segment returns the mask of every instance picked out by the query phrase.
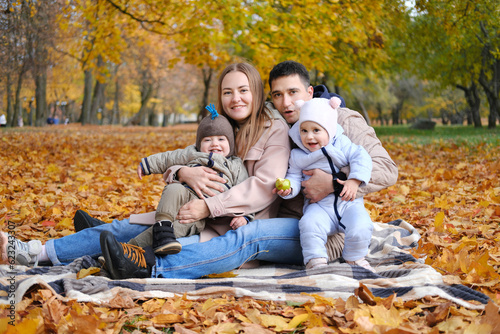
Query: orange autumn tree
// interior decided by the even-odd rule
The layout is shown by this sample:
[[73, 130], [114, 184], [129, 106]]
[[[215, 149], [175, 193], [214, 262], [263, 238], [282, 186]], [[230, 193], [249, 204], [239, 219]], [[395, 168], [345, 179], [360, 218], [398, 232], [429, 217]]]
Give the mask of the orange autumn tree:
[[174, 42], [179, 54], [176, 58], [172, 59], [170, 65], [173, 66], [180, 61], [196, 66], [199, 70], [204, 89], [199, 106], [199, 116], [203, 117], [206, 113], [204, 106], [208, 104], [210, 96], [210, 90], [216, 71], [234, 59], [231, 33], [233, 25], [226, 23], [245, 19], [246, 10], [235, 17], [235, 6], [241, 7], [237, 1], [222, 5], [217, 1], [199, 2], [193, 2], [192, 5], [158, 1], [145, 3], [140, 1], [133, 2], [109, 0], [107, 1], [126, 17], [133, 21], [138, 22], [144, 30], [161, 35], [166, 39]]
[[268, 72], [275, 63], [287, 59], [295, 59], [303, 63], [310, 69], [318, 71], [325, 82], [329, 80], [337, 85], [347, 85], [353, 75], [367, 69], [379, 70], [388, 59], [385, 49], [387, 38], [385, 30], [388, 25], [404, 23], [401, 19], [407, 10], [403, 1], [391, 2], [390, 6], [383, 1], [374, 1], [358, 3], [349, 3], [333, 1], [319, 1], [306, 4], [302, 1], [224, 1], [192, 1], [182, 4], [175, 2], [135, 0], [106, 0], [126, 17], [141, 24], [144, 29], [161, 34], [175, 41], [181, 55], [186, 63], [193, 64], [203, 69], [206, 92], [206, 97], [213, 71], [228, 63], [242, 58], [252, 61], [261, 71], [262, 77], [266, 78]]
[[104, 101], [104, 91], [106, 87], [106, 82], [109, 77], [112, 64], [120, 64], [122, 60], [122, 55], [127, 46], [125, 40], [127, 35], [135, 32], [137, 27], [126, 20], [111, 6], [106, 1], [100, 0], [96, 1], [70, 0], [67, 6], [63, 6], [58, 19], [61, 43], [56, 46], [58, 51], [78, 61], [84, 74], [84, 88], [80, 121], [84, 124], [98, 124], [98, 111]]
[[344, 86], [348, 84], [353, 76], [368, 69], [377, 70], [388, 60], [385, 49], [387, 41], [386, 26], [392, 24], [398, 24], [398, 19], [402, 17], [406, 10], [402, 1], [393, 1], [390, 5], [383, 1], [356, 2], [322, 1], [309, 2], [297, 1], [258, 1], [252, 6], [253, 16], [237, 40], [249, 50], [245, 54], [251, 56], [258, 66], [268, 71], [275, 63], [288, 59], [298, 60], [309, 69], [321, 72], [326, 80], [330, 75], [336, 85]]

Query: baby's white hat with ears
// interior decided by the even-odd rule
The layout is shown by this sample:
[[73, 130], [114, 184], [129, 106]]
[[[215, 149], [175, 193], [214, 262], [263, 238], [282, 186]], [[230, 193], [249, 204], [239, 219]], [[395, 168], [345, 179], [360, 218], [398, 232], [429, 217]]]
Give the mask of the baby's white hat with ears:
[[297, 130], [300, 131], [300, 124], [306, 121], [312, 121], [317, 123], [323, 127], [329, 134], [329, 143], [336, 134], [337, 130], [337, 120], [338, 114], [337, 109], [340, 105], [341, 101], [338, 97], [333, 97], [329, 100], [324, 98], [314, 98], [306, 102], [302, 100], [295, 101], [295, 106], [300, 109], [299, 121], [292, 127], [297, 127]]

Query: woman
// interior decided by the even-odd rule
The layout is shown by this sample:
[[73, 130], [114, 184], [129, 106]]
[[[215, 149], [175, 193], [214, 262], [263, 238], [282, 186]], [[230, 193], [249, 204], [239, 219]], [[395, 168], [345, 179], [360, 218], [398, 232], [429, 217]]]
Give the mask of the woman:
[[[168, 173], [172, 176], [167, 178], [167, 183], [176, 180], [186, 183], [197, 192], [199, 199], [192, 201], [181, 208], [178, 215], [181, 223], [188, 223], [208, 217], [237, 216], [255, 212], [257, 219], [276, 217], [279, 205], [277, 198], [263, 193], [269, 187], [273, 188], [277, 177], [283, 172], [286, 174], [287, 167], [283, 165], [283, 160], [288, 160], [289, 151], [288, 126], [281, 117], [275, 119], [265, 107], [264, 87], [258, 71], [250, 65], [245, 63], [231, 64], [223, 70], [219, 78], [218, 89], [218, 110], [229, 119], [235, 130], [235, 139], [237, 147], [237, 155], [243, 159], [250, 178], [223, 194], [207, 197], [202, 194], [211, 195], [203, 180], [207, 170], [213, 173], [210, 169], [204, 169], [189, 167], [171, 168]], [[228, 230], [226, 226], [212, 226], [217, 234], [223, 234]], [[209, 240], [208, 231], [201, 235], [202, 240]]]
[[[290, 148], [288, 136], [288, 127], [285, 121], [278, 117], [274, 118], [265, 107], [264, 88], [258, 71], [251, 65], [244, 63], [229, 65], [220, 75], [219, 82], [218, 110], [231, 120], [236, 132], [237, 155], [243, 159], [249, 175], [248, 179], [229, 190], [212, 197], [196, 200], [186, 204], [179, 213], [180, 222], [188, 222], [207, 217], [237, 216], [255, 212], [257, 219], [276, 217], [280, 199], [272, 191], [277, 177], [283, 177], [286, 173]], [[123, 249], [119, 242], [126, 242], [144, 231], [148, 226], [129, 223], [129, 219], [120, 221], [116, 220], [111, 223], [85, 229], [77, 233], [58, 239], [50, 240], [42, 247], [39, 241], [33, 240], [28, 243], [15, 242], [20, 256], [15, 257], [23, 260], [19, 264], [34, 265], [38, 262], [58, 265], [71, 263], [74, 259], [87, 255], [95, 257], [101, 254], [99, 236], [103, 233], [103, 239], [108, 241], [112, 251], [126, 253], [130, 248]], [[171, 173], [171, 178], [177, 177], [179, 181], [185, 182], [201, 196], [204, 190], [210, 196], [210, 191], [199, 185], [206, 185], [209, 181], [198, 178], [199, 172], [203, 173], [203, 178], [207, 178], [204, 167], [189, 168], [183, 167]], [[212, 235], [221, 234], [228, 230], [228, 226], [213, 226]], [[209, 239], [210, 228], [199, 237], [203, 240]], [[190, 242], [180, 238], [179, 240], [183, 246]], [[208, 174], [210, 179], [218, 179], [216, 175]], [[2, 234], [4, 242], [7, 235]]]

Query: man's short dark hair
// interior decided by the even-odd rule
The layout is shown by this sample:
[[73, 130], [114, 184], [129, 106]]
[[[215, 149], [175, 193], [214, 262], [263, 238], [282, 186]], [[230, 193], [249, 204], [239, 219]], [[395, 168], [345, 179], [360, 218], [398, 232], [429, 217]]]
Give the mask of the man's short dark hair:
[[287, 60], [280, 63], [274, 66], [269, 75], [269, 85], [272, 90], [272, 83], [273, 81], [282, 77], [294, 75], [298, 75], [306, 88], [310, 86], [310, 79], [309, 74], [305, 66], [300, 63], [291, 60]]

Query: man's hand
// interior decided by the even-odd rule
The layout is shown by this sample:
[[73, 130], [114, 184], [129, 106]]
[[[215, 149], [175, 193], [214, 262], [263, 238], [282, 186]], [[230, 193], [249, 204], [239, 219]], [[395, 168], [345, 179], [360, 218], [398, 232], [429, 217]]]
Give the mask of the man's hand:
[[183, 167], [178, 170], [177, 175], [179, 181], [187, 184], [197, 194], [199, 198], [203, 198], [205, 194], [210, 197], [216, 195], [211, 189], [223, 192], [224, 190], [223, 186], [215, 182], [223, 183], [227, 183], [225, 179], [217, 175], [217, 172], [210, 168], [203, 166], [199, 167]]
[[234, 230], [238, 228], [247, 224], [248, 222], [246, 218], [241, 216], [239, 217], [235, 217], [231, 220], [230, 227]]
[[356, 179], [350, 179], [345, 181], [338, 179], [336, 181], [343, 185], [343, 189], [341, 193], [340, 194], [341, 199], [345, 201], [352, 201], [356, 198], [356, 194], [360, 184], [362, 182]]
[[306, 198], [310, 199], [310, 203], [314, 203], [321, 200], [334, 191], [333, 186], [333, 176], [325, 172], [320, 169], [315, 169], [313, 170], [303, 171], [304, 174], [312, 177], [307, 180], [302, 182], [301, 185], [304, 189], [303, 188], [303, 192]]
[[180, 224], [185, 224], [192, 223], [208, 217], [210, 213], [209, 209], [204, 200], [200, 199], [194, 199], [187, 203], [182, 206], [179, 210], [177, 217], [176, 217]]

